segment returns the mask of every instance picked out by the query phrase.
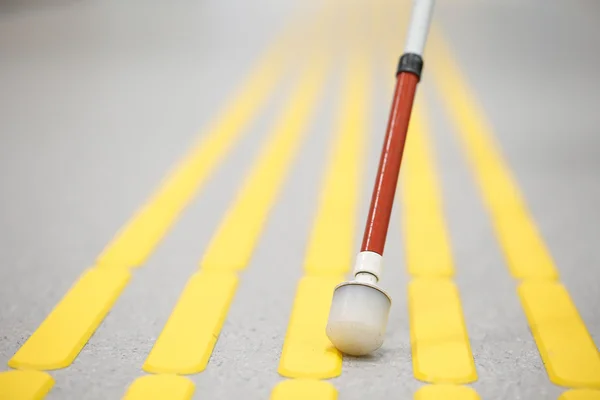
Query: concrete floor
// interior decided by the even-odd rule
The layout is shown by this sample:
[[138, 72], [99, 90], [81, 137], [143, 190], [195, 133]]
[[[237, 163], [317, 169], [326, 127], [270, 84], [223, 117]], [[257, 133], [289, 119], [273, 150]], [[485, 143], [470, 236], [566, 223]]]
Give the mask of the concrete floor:
[[[319, 40], [340, 51], [331, 53], [341, 69], [353, 38], [363, 38], [372, 65], [369, 156], [356, 234], [357, 250], [388, 113], [396, 54], [401, 53], [409, 2], [348, 2], [349, 15], [360, 16], [353, 25], [338, 19], [325, 19], [326, 29], [313, 32], [311, 23], [323, 12], [317, 1], [117, 1], [0, 1], [0, 361], [3, 366], [40, 324], [86, 267], [92, 267], [99, 253], [144, 202], [232, 96], [263, 49], [295, 22], [304, 28], [306, 41], [288, 49], [298, 65], [309, 59], [307, 51]], [[594, 1], [557, 1], [439, 0], [434, 18], [486, 116], [576, 307], [596, 343], [600, 343], [600, 257], [596, 247], [600, 233], [600, 149], [600, 112], [600, 79], [596, 78], [600, 55], [600, 6]], [[307, 137], [278, 198], [231, 307], [206, 371], [190, 377], [196, 384], [196, 399], [266, 399], [278, 381], [277, 367], [314, 212], [339, 96], [340, 80], [330, 77]], [[46, 399], [119, 399], [134, 379], [144, 374], [140, 368], [250, 166], [295, 76], [291, 70], [267, 106], [185, 210], [142, 268], [135, 270], [131, 282], [72, 365], [50, 373], [56, 382]], [[472, 385], [483, 399], [556, 399], [565, 389], [550, 383], [470, 169], [428, 68], [444, 68], [426, 62], [424, 78], [419, 90], [425, 102], [443, 190], [443, 202], [452, 244], [463, 309], [479, 378]], [[422, 383], [413, 378], [407, 309], [403, 243], [399, 207], [395, 207], [387, 244], [384, 284], [394, 299], [385, 346], [368, 359], [345, 358], [342, 375], [332, 380], [342, 400], [409, 398]]]

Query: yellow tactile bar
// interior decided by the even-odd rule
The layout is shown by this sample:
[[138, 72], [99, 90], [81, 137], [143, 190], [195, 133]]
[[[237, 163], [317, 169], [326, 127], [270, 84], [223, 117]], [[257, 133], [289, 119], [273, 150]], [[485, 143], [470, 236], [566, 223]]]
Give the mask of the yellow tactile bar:
[[480, 400], [479, 396], [475, 390], [469, 387], [464, 386], [444, 385], [428, 385], [422, 387], [414, 393], [414, 400]]
[[334, 275], [347, 273], [352, 267], [357, 211], [367, 142], [368, 122], [370, 86], [368, 65], [361, 59], [353, 59], [347, 75], [341, 99], [341, 104], [337, 117], [337, 123], [329, 156], [329, 164], [322, 185], [317, 214], [309, 241], [304, 266], [305, 272], [311, 275]]
[[441, 39], [440, 34], [431, 35], [430, 57], [432, 61], [429, 71], [433, 80], [439, 89], [451, 119], [454, 123], [459, 137], [473, 169], [486, 205], [491, 215], [497, 237], [504, 251], [511, 273], [515, 278], [524, 279], [537, 278], [554, 279], [558, 277], [557, 270], [542, 238], [529, 214], [527, 207], [517, 185], [504, 161], [499, 147], [495, 141], [490, 127], [484, 117], [484, 113], [470, 91], [469, 87]]
[[8, 362], [11, 368], [49, 370], [67, 367], [72, 362], [99, 325], [130, 279], [130, 271], [118, 269], [100, 269], [94, 268], [86, 271], [52, 311], [39, 327]]
[[341, 353], [330, 343], [325, 331], [334, 287], [343, 281], [344, 275], [336, 277], [303, 277], [298, 286], [278, 369], [280, 375], [291, 378], [300, 378], [323, 379], [335, 377], [341, 375], [342, 359]]
[[448, 383], [457, 384], [473, 382], [477, 379], [477, 375], [462, 311], [458, 290], [450, 280], [438, 278], [416, 278], [409, 283], [408, 289], [410, 332], [413, 357], [413, 368], [415, 377], [420, 380], [432, 383]]
[[30, 371], [9, 371], [0, 373], [0, 399], [5, 400], [42, 400], [50, 390], [54, 384], [54, 379], [47, 373], [39, 371]]
[[187, 378], [175, 375], [149, 375], [138, 378], [131, 384], [122, 400], [191, 400], [194, 393], [195, 387], [192, 381]]
[[214, 169], [219, 165], [259, 112], [275, 89], [282, 76], [283, 68], [281, 57], [277, 51], [271, 50], [234, 95], [229, 106], [222, 110], [190, 153], [181, 161], [149, 200], [121, 230], [107, 246], [97, 260], [97, 266], [120, 267], [136, 267], [142, 265], [185, 207], [204, 184]]
[[238, 278], [235, 272], [245, 267], [256, 245], [269, 211], [290, 168], [304, 136], [308, 133], [310, 118], [318, 103], [318, 96], [322, 89], [328, 66], [326, 58], [307, 66], [297, 83], [282, 116], [274, 127], [272, 136], [267, 140], [234, 204], [218, 231], [202, 262], [202, 271], [192, 277], [144, 365], [144, 370], [148, 372], [190, 374], [203, 371], [208, 362], [237, 287]]
[[441, 201], [441, 192], [434, 164], [434, 154], [425, 122], [424, 110], [421, 102], [417, 101], [411, 117], [404, 158], [404, 169], [402, 177], [403, 210], [402, 219], [403, 220], [408, 272], [413, 276], [420, 277], [450, 277], [454, 274], [454, 270], [448, 234], [446, 229]]
[[600, 400], [600, 391], [596, 390], [584, 389], [576, 389], [574, 390], [570, 390], [565, 392], [561, 394], [558, 400]]
[[325, 330], [334, 287], [344, 280], [344, 274], [350, 270], [355, 236], [355, 220], [360, 192], [359, 187], [365, 149], [367, 128], [365, 120], [368, 114], [369, 66], [361, 57], [349, 59], [342, 94], [342, 103], [339, 111], [337, 125], [330, 154], [330, 159], [322, 186], [319, 207], [308, 244], [304, 267], [307, 275], [299, 282], [278, 369], [280, 375], [292, 378], [304, 378], [323, 379], [341, 375], [342, 357], [326, 336]]
[[[160, 188], [148, 202], [129, 222], [106, 247], [97, 260], [97, 267], [105, 270], [101, 273], [96, 269], [87, 271], [9, 362], [9, 366], [17, 368], [52, 369], [67, 367], [71, 363], [107, 313], [129, 279], [128, 267], [138, 266], [144, 262], [160, 239], [166, 232], [184, 206], [188, 203], [210, 173], [223, 158], [275, 89], [283, 74], [284, 64], [282, 60], [281, 43], [268, 51], [234, 97], [230, 105], [226, 107], [197, 145], [164, 182]], [[113, 267], [124, 271], [109, 271]]]
[[192, 276], [182, 294], [176, 306], [143, 366], [145, 372], [188, 374], [199, 373], [205, 369], [219, 334], [238, 284], [238, 278], [236, 274], [231, 272], [222, 272], [201, 271]]
[[558, 385], [577, 388], [600, 388], [600, 356], [596, 347], [567, 291], [562, 284], [555, 282], [524, 282], [517, 288], [526, 315], [538, 348], [542, 357], [551, 381]]
[[508, 167], [502, 159], [498, 146], [494, 143], [491, 129], [484, 119], [484, 114], [470, 93], [468, 86], [438, 34], [436, 34], [432, 54], [432, 65], [440, 65], [431, 69], [432, 75], [440, 90], [471, 164], [495, 226], [496, 232], [509, 265], [512, 275], [525, 281], [519, 290], [523, 306], [550, 379], [555, 384], [574, 387], [600, 387], [600, 363], [598, 351], [565, 288], [557, 283], [553, 284], [558, 277], [557, 269], [528, 211], [516, 184], [511, 178]]
[[324, 381], [304, 379], [294, 379], [292, 380], [282, 381], [276, 385], [271, 393], [269, 400], [337, 400], [338, 396], [337, 391], [331, 383]]
[[319, 102], [319, 96], [322, 92], [330, 61], [326, 55], [313, 57], [307, 68], [299, 79], [283, 113], [275, 124], [270, 138], [257, 158], [256, 163], [215, 235], [211, 241], [200, 264], [201, 268], [225, 271], [236, 271], [244, 269], [249, 261], [264, 225], [302, 142], [308, 132], [308, 127]]

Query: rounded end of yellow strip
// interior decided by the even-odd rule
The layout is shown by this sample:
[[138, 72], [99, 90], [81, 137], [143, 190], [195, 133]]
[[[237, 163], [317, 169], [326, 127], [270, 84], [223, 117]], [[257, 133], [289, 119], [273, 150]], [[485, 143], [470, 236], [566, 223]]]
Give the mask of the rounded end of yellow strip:
[[193, 382], [187, 378], [175, 375], [149, 375], [138, 378], [131, 384], [122, 400], [151, 400], [156, 399], [187, 400], [191, 399], [195, 389]]
[[128, 270], [120, 269], [106, 269], [90, 268], [85, 271], [58, 304], [15, 354], [8, 363], [11, 368], [42, 370], [54, 370], [68, 367], [73, 361], [101, 323], [131, 278], [131, 274]]
[[42, 400], [50, 390], [54, 384], [54, 379], [47, 373], [40, 371], [26, 371], [15, 370], [0, 373], [0, 399], [21, 400]]
[[600, 390], [582, 389], [577, 390], [570, 390], [562, 393], [558, 400], [600, 400]]
[[323, 381], [307, 379], [296, 379], [292, 380], [284, 381], [276, 385], [271, 394], [270, 400], [304, 400], [308, 399], [315, 400], [336, 400], [338, 397], [337, 391], [331, 383]]
[[479, 396], [475, 390], [466, 386], [459, 386], [442, 384], [444, 385], [430, 385], [424, 386], [415, 392], [414, 400], [480, 400]]
[[46, 363], [42, 362], [29, 362], [25, 356], [22, 361], [18, 351], [6, 364], [11, 368], [19, 370], [30, 370], [49, 371], [63, 369], [69, 366], [71, 362], [69, 359], [65, 359], [59, 362], [50, 362]]
[[331, 277], [303, 276], [299, 282], [280, 361], [278, 371], [280, 375], [290, 378], [302, 378], [325, 379], [332, 378], [340, 375], [342, 367], [342, 355], [332, 344], [326, 334], [326, 328], [332, 296], [335, 286], [343, 281], [343, 276]]
[[478, 376], [474, 366], [469, 366], [468, 370], [464, 370], [464, 366], [457, 365], [458, 369], [454, 371], [451, 371], [448, 364], [439, 366], [441, 367], [437, 374], [426, 373], [422, 371], [426, 369], [419, 365], [415, 366], [414, 376], [418, 380], [425, 383], [429, 383], [439, 385], [455, 385], [468, 384], [478, 381]]
[[312, 379], [316, 380], [323, 379], [329, 379], [337, 377], [341, 375], [342, 369], [337, 364], [328, 368], [315, 368], [315, 366], [309, 366], [305, 369], [293, 368], [288, 368], [283, 365], [279, 365], [278, 372], [282, 377], [298, 379]]
[[600, 388], [600, 357], [595, 344], [588, 330], [566, 288], [560, 282], [522, 282], [517, 289], [526, 316], [541, 356], [544, 362], [550, 381], [561, 386], [575, 388]]
[[425, 382], [439, 384], [463, 384], [477, 381], [477, 375], [461, 304], [459, 293], [455, 283], [446, 279], [426, 279], [420, 278], [411, 280], [408, 286], [409, 312], [414, 371], [416, 378]]
[[221, 272], [200, 270], [190, 278], [162, 332], [153, 347], [143, 367], [144, 371], [152, 373], [192, 374], [201, 372], [206, 368], [222, 327], [239, 282], [239, 277], [234, 272]]
[[552, 269], [548, 268], [542, 270], [526, 271], [521, 270], [513, 267], [509, 263], [509, 271], [512, 277], [518, 281], [525, 282], [559, 282], [560, 276], [557, 270], [553, 268]]

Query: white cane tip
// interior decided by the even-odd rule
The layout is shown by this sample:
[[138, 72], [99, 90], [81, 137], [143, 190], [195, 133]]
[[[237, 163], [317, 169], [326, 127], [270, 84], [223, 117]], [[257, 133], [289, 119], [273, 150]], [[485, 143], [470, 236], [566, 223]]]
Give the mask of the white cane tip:
[[354, 282], [349, 282], [336, 287], [332, 300], [328, 323], [326, 329], [327, 336], [335, 347], [343, 353], [354, 356], [361, 356], [369, 354], [382, 346], [384, 339], [388, 317], [391, 306], [391, 300], [385, 293], [374, 285]]

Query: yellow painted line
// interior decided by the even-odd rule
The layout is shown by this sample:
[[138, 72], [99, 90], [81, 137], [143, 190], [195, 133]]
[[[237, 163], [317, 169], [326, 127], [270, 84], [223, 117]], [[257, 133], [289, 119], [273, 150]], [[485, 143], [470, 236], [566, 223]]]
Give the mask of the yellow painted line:
[[402, 192], [403, 220], [408, 272], [414, 277], [450, 277], [454, 274], [454, 270], [449, 238], [444, 220], [440, 189], [434, 163], [434, 154], [429, 137], [422, 103], [416, 102], [411, 118], [404, 157], [404, 173], [402, 179]]
[[261, 62], [233, 97], [232, 101], [217, 117], [193, 149], [171, 173], [152, 197], [121, 230], [107, 246], [97, 260], [97, 266], [121, 267], [128, 268], [142, 265], [182, 211], [200, 189], [213, 171], [222, 161], [264, 105], [282, 77], [283, 66], [279, 59], [279, 53], [272, 51]]
[[130, 279], [130, 274], [127, 270], [99, 269], [93, 268], [86, 271], [30, 337], [9, 361], [8, 365], [13, 368], [49, 370], [63, 368], [71, 364], [108, 312]]
[[231, 272], [224, 272], [200, 271], [191, 277], [171, 315], [143, 366], [144, 371], [154, 373], [194, 374], [204, 370], [208, 362], [238, 285], [238, 278], [236, 274]]
[[337, 391], [331, 383], [325, 381], [302, 379], [291, 380], [283, 381], [277, 384], [271, 393], [270, 400], [337, 400], [338, 396]]
[[314, 56], [297, 82], [284, 111], [274, 126], [271, 136], [258, 156], [256, 163], [248, 176], [241, 190], [210, 243], [200, 264], [201, 268], [225, 271], [239, 271], [247, 266], [269, 213], [277, 197], [302, 142], [308, 131], [309, 123], [318, 103], [328, 69], [330, 60], [324, 56]]
[[341, 353], [331, 344], [326, 335], [326, 325], [334, 287], [344, 280], [344, 275], [338, 277], [306, 276], [301, 279], [298, 286], [278, 369], [280, 375], [290, 378], [300, 378], [323, 379], [335, 377], [341, 375], [342, 361]]
[[305, 272], [312, 275], [337, 275], [346, 273], [352, 268], [358, 204], [367, 143], [366, 134], [370, 128], [367, 119], [369, 114], [370, 74], [369, 64], [359, 57], [351, 59], [337, 117], [337, 124], [330, 152], [329, 163], [322, 186], [317, 213], [308, 245], [304, 266]]
[[558, 385], [576, 388], [600, 388], [600, 356], [591, 336], [564, 286], [556, 282], [524, 282], [517, 289], [527, 318], [540, 353], [551, 381]]
[[195, 387], [192, 381], [187, 378], [175, 375], [149, 375], [138, 378], [131, 384], [122, 400], [190, 400], [194, 393]]
[[479, 396], [475, 390], [469, 387], [464, 386], [444, 385], [428, 385], [422, 387], [414, 393], [414, 400], [480, 400]]
[[600, 400], [600, 391], [587, 389], [576, 389], [574, 390], [570, 390], [562, 393], [558, 400]]
[[27, 371], [13, 371], [0, 372], [0, 399], [13, 400], [42, 400], [50, 390], [54, 384], [54, 379], [48, 374], [44, 372], [31, 370]]
[[450, 280], [442, 279], [416, 278], [408, 284], [409, 314], [411, 343], [413, 355], [413, 368], [415, 377], [420, 380], [431, 383], [447, 383], [458, 384], [474, 382], [477, 378], [477, 374], [462, 311], [461, 303], [457, 287]]
[[438, 33], [431, 35], [430, 57], [431, 61], [430, 73], [441, 93], [450, 116], [455, 125], [463, 147], [474, 170], [477, 181], [492, 219], [497, 237], [503, 249], [511, 274], [518, 279], [540, 278], [545, 279], [557, 279], [558, 273], [550, 254], [528, 211], [526, 204], [512, 175], [502, 156], [499, 145], [495, 142], [491, 128], [484, 117], [484, 113], [472, 94], [468, 85]]

